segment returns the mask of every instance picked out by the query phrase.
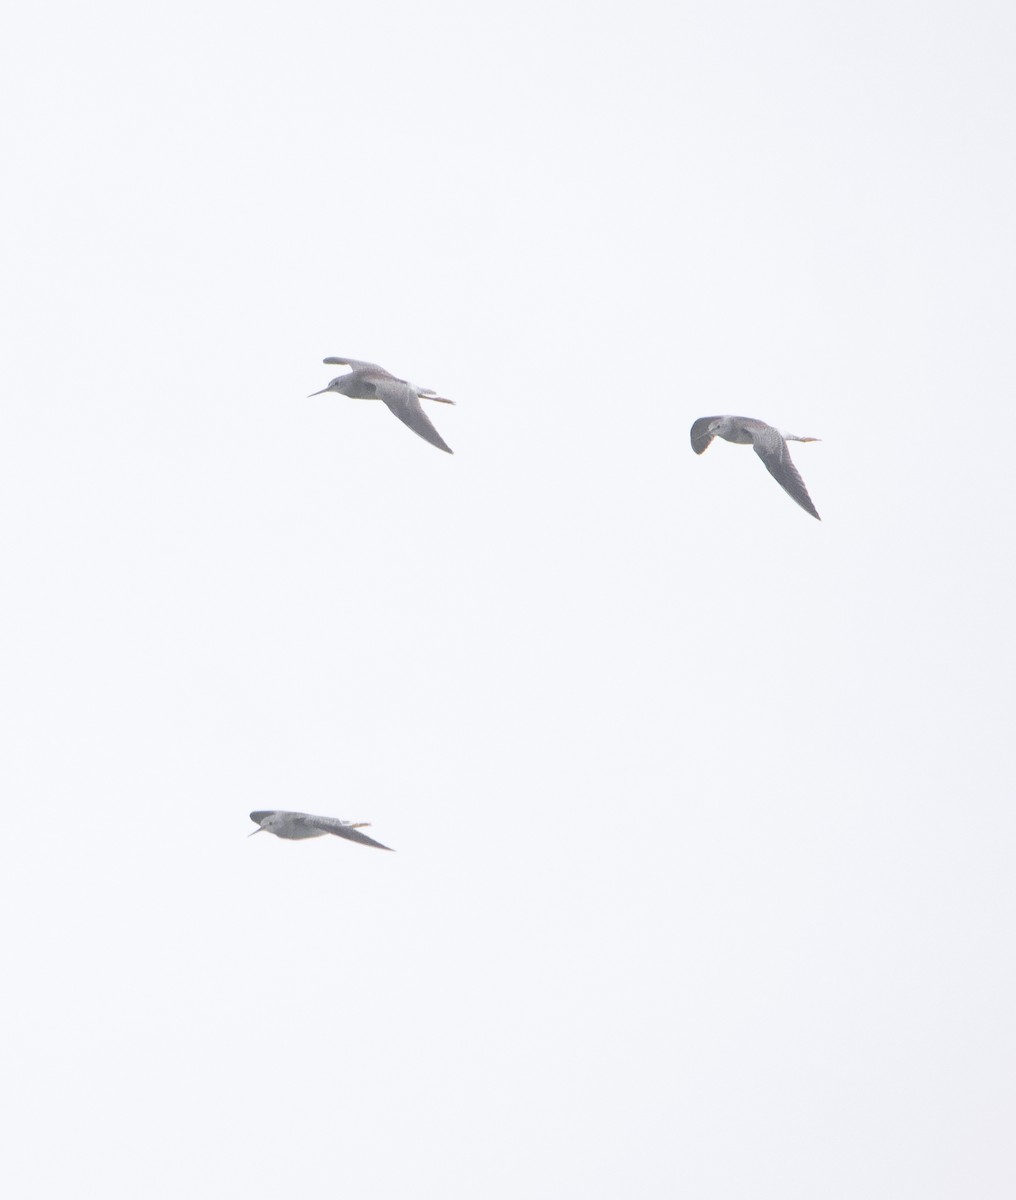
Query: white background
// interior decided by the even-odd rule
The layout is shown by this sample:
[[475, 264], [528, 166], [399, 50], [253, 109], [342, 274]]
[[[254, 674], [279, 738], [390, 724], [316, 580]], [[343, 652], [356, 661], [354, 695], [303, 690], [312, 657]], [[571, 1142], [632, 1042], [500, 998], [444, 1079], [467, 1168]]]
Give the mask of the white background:
[[[1013, 658], [1016, 18], [1010, 4], [884, 3], [23, 5], [4, 35], [1, 521], [3, 1172], [17, 1197], [865, 1198], [1014, 1196]], [[375, 405], [325, 394], [328, 354], [372, 359], [459, 402], [428, 409], [456, 456], [441, 455]], [[717, 442], [698, 460], [686, 434], [696, 416], [730, 411], [823, 440], [791, 449], [824, 521], [798, 509], [747, 448]], [[247, 840], [250, 810], [277, 806], [367, 821], [391, 855], [339, 841]]]

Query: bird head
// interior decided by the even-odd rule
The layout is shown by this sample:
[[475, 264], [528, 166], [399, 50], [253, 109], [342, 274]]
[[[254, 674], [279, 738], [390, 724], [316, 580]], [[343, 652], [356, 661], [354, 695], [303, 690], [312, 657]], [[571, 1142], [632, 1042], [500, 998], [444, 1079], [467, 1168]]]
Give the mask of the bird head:
[[257, 823], [260, 827], [247, 836], [253, 836], [258, 833], [266, 831], [272, 831], [273, 827], [276, 822], [276, 817], [273, 812], [259, 811], [250, 813], [250, 818]]
[[325, 388], [311, 394], [308, 398], [328, 392], [345, 393], [344, 382], [350, 377], [347, 375], [333, 378]]

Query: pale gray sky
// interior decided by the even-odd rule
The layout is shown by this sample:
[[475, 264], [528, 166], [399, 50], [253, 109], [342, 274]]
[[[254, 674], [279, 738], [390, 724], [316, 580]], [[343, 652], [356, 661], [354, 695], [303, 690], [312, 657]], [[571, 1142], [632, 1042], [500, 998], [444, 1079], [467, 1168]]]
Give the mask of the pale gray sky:
[[[22, 6], [4, 36], [0, 490], [3, 967], [3, 1171], [18, 1196], [391, 1198], [1008, 1199], [1014, 1192], [1013, 647], [1016, 14], [1003, 3], [341, 5], [298, 2], [284, 6]], [[459, 402], [430, 410], [455, 458], [425, 445], [377, 405], [324, 395], [333, 354], [372, 359]], [[823, 523], [799, 510], [746, 447], [717, 443], [699, 460], [687, 444], [693, 418], [739, 412], [824, 440], [793, 449]], [[249, 840], [249, 810], [286, 807], [368, 822], [391, 856], [340, 841]]]

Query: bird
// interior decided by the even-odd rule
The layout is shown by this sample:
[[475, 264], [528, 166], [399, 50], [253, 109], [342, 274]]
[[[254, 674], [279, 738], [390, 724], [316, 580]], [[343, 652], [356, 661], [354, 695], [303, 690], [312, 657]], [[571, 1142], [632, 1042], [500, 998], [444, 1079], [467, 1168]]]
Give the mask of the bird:
[[445, 404], [455, 404], [452, 400], [437, 395], [433, 390], [419, 387], [395, 376], [377, 364], [354, 359], [333, 356], [323, 359], [325, 365], [337, 364], [351, 367], [351, 371], [331, 380], [327, 387], [310, 395], [320, 395], [330, 391], [353, 398], [381, 400], [397, 418], [430, 444], [448, 453], [453, 453], [424, 412], [420, 400], [424, 398]]
[[336, 818], [279, 810], [250, 812], [250, 818], [261, 827], [248, 836], [266, 831], [285, 839], [301, 839], [318, 837], [330, 834], [363, 844], [388, 851], [393, 850], [359, 831], [370, 823], [352, 823]]
[[787, 441], [813, 442], [821, 439], [785, 433], [759, 419], [737, 416], [724, 415], [698, 418], [692, 425], [690, 432], [691, 446], [696, 454], [702, 454], [716, 436], [731, 442], [752, 445], [770, 473], [791, 497], [798, 504], [815, 518], [821, 520], [802, 479], [790, 456]]

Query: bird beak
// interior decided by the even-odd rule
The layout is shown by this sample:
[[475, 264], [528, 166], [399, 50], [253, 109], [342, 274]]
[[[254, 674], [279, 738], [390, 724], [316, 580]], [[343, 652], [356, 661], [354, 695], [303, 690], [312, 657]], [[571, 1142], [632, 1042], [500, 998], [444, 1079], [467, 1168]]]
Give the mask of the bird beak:
[[258, 833], [266, 831], [263, 826], [260, 827], [247, 836], [254, 836]]
[[314, 393], [310, 394], [307, 398], [311, 398], [317, 395], [323, 394], [331, 389], [326, 388]]

